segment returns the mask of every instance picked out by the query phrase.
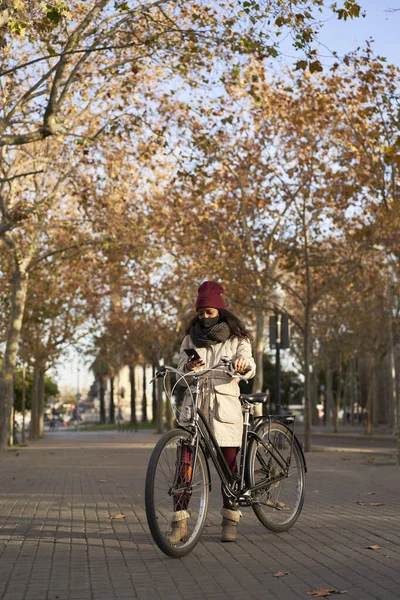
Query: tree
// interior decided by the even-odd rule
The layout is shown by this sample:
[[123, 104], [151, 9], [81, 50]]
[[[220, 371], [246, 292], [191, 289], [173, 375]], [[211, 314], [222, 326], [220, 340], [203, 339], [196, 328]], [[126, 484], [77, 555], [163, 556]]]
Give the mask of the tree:
[[[322, 68], [312, 44], [318, 39], [318, 33], [324, 22], [318, 19], [314, 11], [321, 12], [324, 4], [323, 0], [295, 0], [288, 5], [280, 0], [272, 2], [244, 2], [238, 5], [232, 2], [228, 3], [225, 20], [220, 31], [221, 36], [225, 33], [226, 37], [241, 51], [252, 51], [256, 49], [268, 56], [278, 56], [281, 36], [285, 33], [291, 35], [295, 49], [304, 53], [306, 60], [297, 60], [297, 67], [319, 70]], [[67, 2], [56, 0], [50, 2], [15, 0], [2, 0], [0, 7], [0, 47], [5, 45], [10, 37], [24, 37], [27, 33], [30, 39], [43, 39], [44, 33], [51, 34], [53, 39], [67, 20], [76, 20], [81, 14], [79, 2]], [[133, 2], [115, 2], [113, 9], [108, 1], [94, 3], [98, 13], [105, 12], [128, 13], [131, 21], [140, 13], [155, 20], [159, 16], [156, 9], [168, 14], [171, 24], [179, 28], [181, 36], [188, 34], [193, 37], [195, 29], [186, 30], [181, 23], [173, 20], [177, 13], [171, 10], [175, 3], [162, 0], [157, 2], [149, 2], [143, 6]], [[340, 5], [334, 4], [330, 6], [330, 11], [339, 19], [358, 18], [361, 14], [361, 5], [354, 0], [345, 1]], [[201, 17], [203, 8], [201, 4], [191, 3], [194, 25]], [[247, 18], [251, 27], [246, 36], [242, 28], [237, 31], [234, 27], [239, 18], [242, 22]], [[214, 10], [226, 5], [216, 3]], [[100, 51], [97, 46], [91, 51]]]
[[[349, 69], [340, 70], [336, 64], [328, 73], [306, 77], [266, 78], [261, 65], [249, 62], [246, 68], [236, 67], [221, 78], [228, 92], [199, 106], [191, 96], [189, 106], [171, 105], [171, 117], [182, 130], [180, 141], [180, 163], [170, 204], [170, 217], [178, 242], [169, 249], [179, 268], [188, 268], [200, 278], [215, 272], [227, 282], [234, 281], [233, 289], [243, 290], [249, 307], [257, 297], [259, 306], [267, 306], [268, 290], [273, 282], [279, 281], [292, 297], [288, 310], [304, 337], [302, 362], [305, 376], [306, 413], [306, 447], [310, 446], [312, 405], [310, 370], [313, 358], [313, 322], [319, 304], [330, 289], [342, 285], [346, 276], [360, 268], [362, 252], [370, 245], [371, 220], [378, 211], [372, 198], [378, 197], [385, 207], [389, 198], [395, 198], [397, 186], [396, 169], [397, 151], [382, 144], [395, 136], [397, 117], [395, 101], [388, 101], [384, 91], [394, 94], [398, 74], [396, 69], [372, 58], [369, 51], [364, 56], [345, 59]], [[197, 260], [191, 251], [192, 247], [207, 248], [207, 261]], [[353, 234], [350, 239], [344, 233], [349, 226]], [[350, 242], [352, 247], [347, 254], [344, 244]], [[388, 168], [387, 152], [393, 155]], [[185, 232], [190, 227], [190, 241]], [[376, 94], [376, 111], [372, 94]]]
[[[22, 408], [22, 370], [18, 368], [15, 372], [15, 403], [14, 407], [16, 411], [21, 412]], [[58, 396], [60, 392], [58, 385], [54, 378], [49, 376], [45, 376], [44, 383], [44, 399], [46, 403], [49, 398]], [[31, 370], [28, 370], [26, 374], [26, 410], [31, 410], [33, 379], [33, 374]]]

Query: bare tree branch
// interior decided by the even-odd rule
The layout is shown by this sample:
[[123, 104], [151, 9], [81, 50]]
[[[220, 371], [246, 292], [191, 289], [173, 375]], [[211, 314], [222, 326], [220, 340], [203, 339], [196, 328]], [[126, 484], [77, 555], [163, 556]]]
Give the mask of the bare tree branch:
[[25, 177], [32, 175], [39, 174], [45, 172], [42, 170], [37, 170], [33, 171], [20, 174], [15, 175], [7, 178], [0, 178], [0, 184], [9, 182], [15, 179]]

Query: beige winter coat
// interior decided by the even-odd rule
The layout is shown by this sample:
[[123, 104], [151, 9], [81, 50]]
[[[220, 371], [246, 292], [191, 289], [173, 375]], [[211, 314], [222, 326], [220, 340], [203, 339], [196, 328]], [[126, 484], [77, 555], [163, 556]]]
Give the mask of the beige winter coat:
[[[225, 447], [241, 447], [243, 419], [239, 397], [240, 392], [238, 379], [233, 379], [226, 374], [218, 370], [203, 377], [200, 381], [200, 390], [199, 407], [205, 415], [220, 446]], [[235, 360], [241, 358], [247, 360], [252, 370], [246, 373], [246, 378], [254, 378], [256, 366], [252, 354], [250, 343], [246, 340], [233, 337], [222, 343], [218, 343], [205, 348], [196, 348], [188, 335], [186, 336], [181, 346], [178, 366], [179, 370], [183, 371], [188, 358], [184, 351], [185, 348], [195, 348], [205, 364], [200, 370], [210, 367], [219, 362], [222, 356], [226, 356]], [[186, 393], [184, 405], [189, 401], [189, 397]]]

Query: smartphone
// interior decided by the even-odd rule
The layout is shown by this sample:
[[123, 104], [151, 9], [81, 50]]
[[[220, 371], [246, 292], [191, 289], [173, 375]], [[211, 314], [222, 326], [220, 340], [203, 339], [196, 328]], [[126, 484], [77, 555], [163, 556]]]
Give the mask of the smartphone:
[[197, 360], [201, 359], [201, 358], [197, 351], [193, 348], [187, 348], [189, 349], [184, 349], [184, 351], [187, 355], [189, 357], [193, 360]]

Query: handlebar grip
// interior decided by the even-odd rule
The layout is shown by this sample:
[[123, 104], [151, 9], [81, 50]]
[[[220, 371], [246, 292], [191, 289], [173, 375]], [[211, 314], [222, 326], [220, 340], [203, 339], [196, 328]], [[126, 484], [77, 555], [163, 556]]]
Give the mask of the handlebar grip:
[[151, 383], [155, 381], [157, 379], [161, 377], [165, 377], [163, 376], [166, 375], [167, 371], [164, 365], [163, 365], [155, 375], [150, 381], [149, 383]]

